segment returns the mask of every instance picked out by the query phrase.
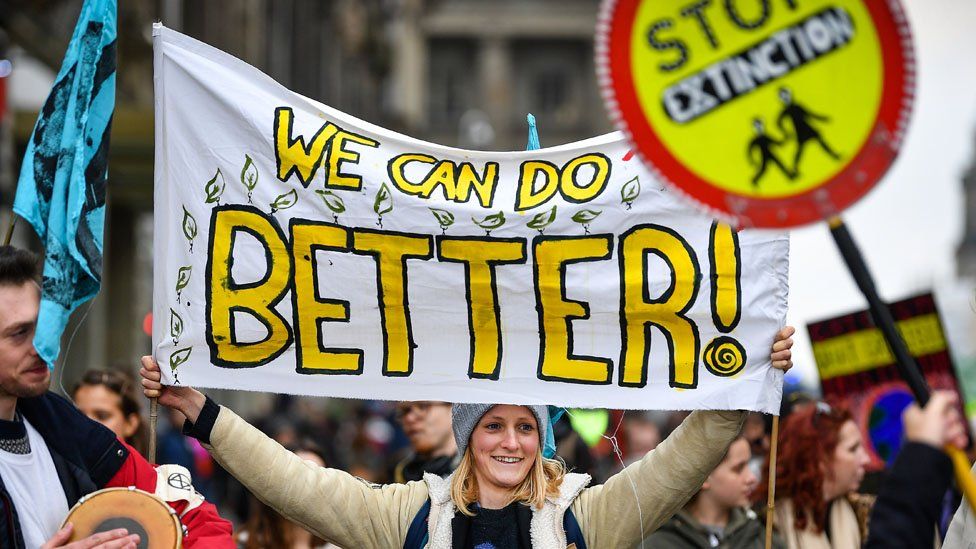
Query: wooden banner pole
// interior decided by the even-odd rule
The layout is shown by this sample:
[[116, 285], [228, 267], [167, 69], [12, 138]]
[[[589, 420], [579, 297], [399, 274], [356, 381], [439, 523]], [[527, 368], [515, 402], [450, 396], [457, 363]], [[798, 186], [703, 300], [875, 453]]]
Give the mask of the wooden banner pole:
[[766, 526], [765, 549], [771, 549], [774, 522], [775, 502], [776, 470], [777, 451], [778, 445], [779, 417], [774, 415], [773, 419], [770, 446], [770, 450], [768, 474], [768, 492], [766, 518]]
[[156, 430], [158, 414], [158, 398], [150, 398], [150, 405], [149, 428], [149, 435], [148, 460], [151, 464], [155, 464], [156, 462], [157, 439]]

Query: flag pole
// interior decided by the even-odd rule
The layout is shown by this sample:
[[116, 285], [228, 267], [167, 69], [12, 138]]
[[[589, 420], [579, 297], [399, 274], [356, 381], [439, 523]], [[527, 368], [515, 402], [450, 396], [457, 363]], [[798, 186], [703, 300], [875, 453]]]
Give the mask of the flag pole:
[[150, 398], [149, 431], [148, 461], [152, 464], [156, 463], [157, 440], [156, 431], [158, 413], [158, 397]]
[[[840, 252], [851, 274], [868, 303], [871, 317], [882, 333], [890, 348], [900, 375], [909, 387], [920, 406], [925, 406], [930, 396], [930, 391], [917, 363], [911, 354], [906, 343], [897, 328], [893, 317], [887, 305], [882, 301], [877, 293], [872, 276], [853, 238], [843, 221], [838, 215], [828, 220], [830, 231]], [[976, 513], [976, 481], [970, 471], [970, 465], [962, 449], [947, 445], [943, 448], [952, 461], [959, 486], [974, 513]]]
[[11, 220], [7, 231], [5, 237], [3, 246], [9, 246], [11, 241], [13, 232], [16, 225], [17, 217], [15, 213], [11, 212]]

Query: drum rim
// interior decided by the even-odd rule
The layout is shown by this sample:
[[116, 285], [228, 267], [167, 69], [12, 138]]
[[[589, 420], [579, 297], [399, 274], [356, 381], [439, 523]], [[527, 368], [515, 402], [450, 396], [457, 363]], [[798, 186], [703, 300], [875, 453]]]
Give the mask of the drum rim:
[[89, 501], [94, 499], [99, 496], [119, 492], [131, 492], [146, 496], [167, 511], [175, 527], [176, 535], [176, 544], [174, 549], [181, 549], [184, 535], [183, 527], [179, 517], [176, 512], [170, 505], [157, 495], [133, 486], [125, 486], [123, 487], [112, 487], [100, 489], [89, 493], [81, 497], [71, 508], [59, 528], [63, 528], [71, 517], [79, 507]]

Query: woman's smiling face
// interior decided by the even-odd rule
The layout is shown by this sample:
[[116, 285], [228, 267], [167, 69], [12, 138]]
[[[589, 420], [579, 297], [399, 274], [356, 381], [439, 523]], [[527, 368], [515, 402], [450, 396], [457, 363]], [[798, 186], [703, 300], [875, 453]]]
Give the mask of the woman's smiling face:
[[480, 492], [493, 491], [511, 491], [524, 481], [538, 456], [540, 442], [537, 421], [530, 409], [523, 406], [507, 405], [496, 405], [483, 416], [471, 435], [470, 446], [475, 466], [475, 474]]

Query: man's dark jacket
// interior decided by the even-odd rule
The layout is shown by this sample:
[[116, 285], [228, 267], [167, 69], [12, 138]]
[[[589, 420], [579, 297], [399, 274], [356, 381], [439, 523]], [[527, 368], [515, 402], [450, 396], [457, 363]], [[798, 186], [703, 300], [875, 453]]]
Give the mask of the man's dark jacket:
[[907, 442], [901, 449], [890, 473], [883, 484], [871, 514], [869, 535], [865, 547], [869, 549], [882, 548], [902, 548], [911, 549], [933, 547], [937, 523], [941, 510], [943, 498], [952, 481], [953, 470], [951, 461], [945, 453], [924, 443]]
[[[70, 509], [81, 497], [105, 486], [121, 467], [129, 456], [129, 451], [109, 429], [85, 416], [64, 398], [49, 392], [36, 398], [18, 399], [17, 410], [43, 438], [49, 450]], [[0, 548], [25, 548], [17, 511], [0, 477]]]

